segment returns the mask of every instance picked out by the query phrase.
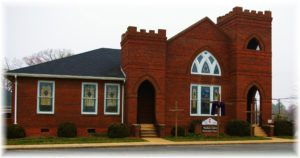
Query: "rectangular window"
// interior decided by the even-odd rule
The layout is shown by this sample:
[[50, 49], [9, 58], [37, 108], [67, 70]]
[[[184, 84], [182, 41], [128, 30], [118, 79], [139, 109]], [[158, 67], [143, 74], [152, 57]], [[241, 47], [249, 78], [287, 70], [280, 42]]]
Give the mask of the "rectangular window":
[[199, 103], [198, 96], [198, 86], [192, 86], [191, 95], [191, 114], [197, 114], [198, 112], [198, 101]]
[[209, 116], [211, 115], [212, 101], [217, 101], [221, 93], [220, 88], [221, 90], [221, 87], [216, 85], [203, 85], [193, 84], [191, 85], [190, 102], [190, 115], [193, 116]]
[[38, 87], [37, 104], [37, 113], [42, 114], [54, 114], [54, 96], [55, 86], [54, 81], [38, 81]]
[[120, 86], [119, 84], [107, 83], [105, 85], [105, 90], [104, 95], [105, 93], [104, 108], [105, 114], [119, 115], [120, 99]]
[[206, 86], [201, 86], [201, 114], [210, 115], [210, 100], [211, 102], [210, 97], [210, 87]]
[[98, 87], [97, 83], [82, 83], [82, 102], [81, 113], [84, 114], [97, 114], [97, 108], [98, 100], [97, 102], [98, 94]]

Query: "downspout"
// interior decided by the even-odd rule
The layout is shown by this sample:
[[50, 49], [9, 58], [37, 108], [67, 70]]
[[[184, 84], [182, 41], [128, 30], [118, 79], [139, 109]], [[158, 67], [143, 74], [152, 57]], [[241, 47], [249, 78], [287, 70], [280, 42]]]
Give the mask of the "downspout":
[[17, 124], [17, 82], [18, 84], [17, 80], [17, 76], [15, 73], [15, 87], [14, 102], [14, 124]]
[[124, 121], [124, 88], [125, 80], [122, 86], [122, 113], [121, 122], [123, 125]]
[[124, 121], [124, 88], [126, 80], [126, 75], [122, 68], [123, 67], [120, 67], [121, 71], [123, 74], [125, 78], [123, 81], [122, 88], [122, 103], [121, 107], [122, 105], [121, 110], [122, 110], [121, 113], [122, 117], [121, 115], [121, 122], [123, 125]]

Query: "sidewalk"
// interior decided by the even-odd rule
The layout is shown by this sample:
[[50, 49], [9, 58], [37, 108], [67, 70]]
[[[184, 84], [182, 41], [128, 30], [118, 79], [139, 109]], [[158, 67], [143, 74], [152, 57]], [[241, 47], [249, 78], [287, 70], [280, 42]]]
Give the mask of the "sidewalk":
[[146, 142], [135, 142], [113, 143], [97, 143], [75, 144], [54, 144], [32, 145], [6, 145], [5, 144], [4, 149], [8, 150], [25, 149], [46, 149], [50, 148], [54, 149], [65, 148], [102, 148], [117, 147], [148, 146], [164, 146], [185, 145], [212, 145], [233, 144], [252, 144], [273, 143], [296, 143], [297, 141], [298, 140], [294, 140], [277, 138], [272, 137], [272, 139], [270, 140], [254, 140], [232, 141], [195, 141], [175, 142], [171, 141], [160, 138], [142, 138], [148, 141]]

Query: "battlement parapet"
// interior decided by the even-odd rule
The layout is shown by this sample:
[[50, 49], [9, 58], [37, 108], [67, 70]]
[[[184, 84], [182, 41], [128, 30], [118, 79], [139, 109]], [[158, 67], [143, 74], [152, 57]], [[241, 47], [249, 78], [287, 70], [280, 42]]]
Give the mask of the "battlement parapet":
[[138, 32], [137, 27], [133, 26], [129, 26], [127, 29], [127, 31], [123, 34], [122, 35], [122, 41], [128, 36], [138, 37], [145, 38], [161, 40], [166, 40], [166, 30], [162, 29], [158, 29], [157, 33], [156, 34], [155, 30], [149, 30], [148, 32], [144, 29], [140, 29]]
[[235, 16], [253, 17], [260, 18], [270, 19], [272, 18], [271, 11], [263, 11], [265, 12], [252, 10], [251, 11], [247, 9], [246, 8], [244, 11], [242, 7], [234, 7], [231, 11], [223, 16], [219, 16], [217, 19], [217, 24], [219, 24], [225, 22]]

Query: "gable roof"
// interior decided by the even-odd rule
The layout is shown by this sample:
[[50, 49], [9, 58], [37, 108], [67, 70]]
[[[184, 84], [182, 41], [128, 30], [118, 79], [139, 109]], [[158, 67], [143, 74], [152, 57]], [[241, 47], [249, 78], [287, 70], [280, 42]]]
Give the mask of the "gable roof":
[[68, 57], [47, 62], [10, 71], [7, 72], [6, 75], [11, 76], [16, 75], [20, 76], [37, 77], [44, 77], [67, 78], [76, 78], [99, 79], [107, 79], [124, 80], [125, 77], [121, 69], [120, 63], [121, 51], [118, 49], [102, 48], [75, 55]]
[[198, 26], [205, 22], [207, 22], [211, 24], [212, 24], [213, 27], [218, 30], [218, 32], [226, 38], [228, 38], [228, 36], [213, 22], [210, 18], [206, 17], [202, 19], [193, 24], [180, 32], [175, 35], [169, 39], [168, 38], [168, 42], [172, 41], [180, 37], [196, 28]]

